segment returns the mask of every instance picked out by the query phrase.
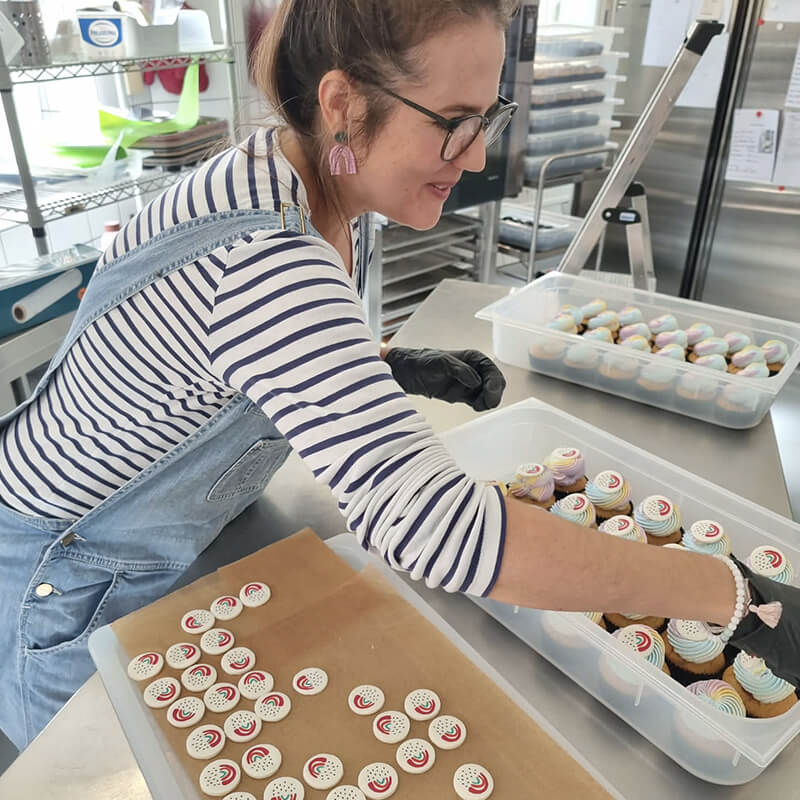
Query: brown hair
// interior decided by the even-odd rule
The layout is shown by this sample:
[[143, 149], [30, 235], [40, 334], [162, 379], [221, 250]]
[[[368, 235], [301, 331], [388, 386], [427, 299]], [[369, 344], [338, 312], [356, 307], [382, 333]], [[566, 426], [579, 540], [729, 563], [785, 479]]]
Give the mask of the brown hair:
[[401, 80], [420, 81], [421, 77], [413, 50], [449, 25], [485, 14], [493, 16], [499, 27], [505, 29], [520, 0], [284, 0], [261, 38], [252, 61], [253, 79], [272, 106], [299, 138], [309, 163], [315, 166], [317, 186], [333, 199], [336, 209], [341, 213], [334, 186], [325, 175], [324, 167], [327, 149], [333, 144], [316, 129], [318, 110], [318, 88], [322, 76], [330, 70], [341, 69], [354, 81], [367, 101], [367, 113], [363, 119], [353, 121], [352, 135], [362, 153], [368, 148], [388, 116], [391, 101], [375, 85], [391, 88]]

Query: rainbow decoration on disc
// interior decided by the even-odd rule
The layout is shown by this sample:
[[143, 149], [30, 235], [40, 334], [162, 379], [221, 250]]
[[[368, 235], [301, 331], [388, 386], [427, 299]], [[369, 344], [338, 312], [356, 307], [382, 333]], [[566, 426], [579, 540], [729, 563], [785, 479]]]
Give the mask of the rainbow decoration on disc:
[[175, 721], [180, 722], [186, 722], [191, 719], [195, 714], [191, 711], [186, 711], [181, 708], [175, 708], [172, 712], [172, 717]]
[[441, 734], [441, 737], [444, 741], [452, 743], [456, 742], [460, 739], [462, 734], [460, 726], [456, 724]]
[[380, 731], [386, 735], [391, 735], [391, 724], [392, 720], [391, 715], [385, 715], [379, 718], [376, 722], [376, 726]]
[[307, 676], [303, 675], [296, 680], [296, 687], [303, 691], [311, 691], [314, 687], [313, 683], [309, 680]]
[[421, 750], [418, 755], [412, 756], [407, 759], [407, 763], [414, 768], [420, 769], [427, 765], [429, 761], [429, 754], [426, 750]]
[[220, 775], [220, 779], [223, 785], [230, 785], [237, 777], [237, 770], [233, 767], [227, 764], [223, 764], [219, 766]]
[[377, 794], [384, 794], [392, 788], [393, 782], [391, 776], [381, 779], [374, 779], [369, 781], [367, 785], [371, 791]]
[[308, 770], [314, 778], [319, 778], [328, 762], [328, 759], [324, 757], [318, 757], [311, 760], [308, 764]]
[[208, 728], [203, 731], [204, 737], [210, 747], [214, 748], [218, 746], [222, 741], [222, 736], [219, 731], [212, 728]]
[[361, 695], [359, 694], [355, 696], [353, 701], [355, 706], [360, 709], [363, 710], [369, 709], [375, 705], [374, 701], [367, 700]]
[[284, 700], [282, 696], [274, 694], [271, 694], [264, 697], [261, 702], [266, 705], [280, 707], [284, 705]]
[[170, 684], [168, 687], [159, 694], [158, 694], [156, 699], [160, 702], [165, 702], [173, 698], [176, 694], [177, 690], [177, 686], [174, 684]]
[[489, 782], [487, 777], [483, 772], [478, 777], [472, 781], [469, 791], [473, 794], [483, 794], [489, 789]]
[[270, 754], [269, 749], [263, 746], [253, 746], [247, 753], [247, 760], [249, 764], [254, 764], [265, 758], [269, 758]]

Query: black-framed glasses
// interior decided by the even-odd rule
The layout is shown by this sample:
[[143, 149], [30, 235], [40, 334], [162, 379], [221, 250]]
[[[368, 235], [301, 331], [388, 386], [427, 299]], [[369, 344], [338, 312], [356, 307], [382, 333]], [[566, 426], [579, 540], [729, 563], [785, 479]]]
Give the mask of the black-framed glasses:
[[487, 148], [497, 140], [508, 125], [519, 105], [499, 95], [496, 104], [485, 114], [471, 114], [456, 118], [446, 118], [390, 90], [381, 87], [382, 91], [433, 120], [447, 132], [441, 151], [441, 159], [450, 163], [464, 153], [474, 142], [482, 131], [485, 135], [485, 143]]

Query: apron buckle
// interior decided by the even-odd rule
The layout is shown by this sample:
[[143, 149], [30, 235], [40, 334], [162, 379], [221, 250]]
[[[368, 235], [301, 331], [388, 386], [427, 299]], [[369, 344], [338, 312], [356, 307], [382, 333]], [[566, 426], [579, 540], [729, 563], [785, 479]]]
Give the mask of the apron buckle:
[[285, 209], [295, 209], [299, 212], [301, 232], [304, 236], [306, 233], [306, 226], [305, 213], [302, 207], [293, 205], [293, 204], [282, 202], [280, 208], [281, 225], [283, 230], [286, 230]]

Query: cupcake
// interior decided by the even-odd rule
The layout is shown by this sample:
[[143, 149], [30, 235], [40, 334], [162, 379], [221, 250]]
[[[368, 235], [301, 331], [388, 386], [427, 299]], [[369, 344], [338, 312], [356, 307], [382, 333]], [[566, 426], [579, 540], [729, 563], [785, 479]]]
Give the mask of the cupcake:
[[602, 612], [582, 612], [584, 616], [588, 618], [591, 622], [604, 629], [605, 629], [605, 624]]
[[715, 418], [722, 425], [734, 428], [745, 428], [752, 427], [758, 420], [761, 415], [761, 408], [764, 401], [762, 393], [745, 386], [728, 385], [722, 390], [716, 402], [716, 411]]
[[728, 352], [728, 344], [722, 337], [711, 337], [701, 341], [694, 346], [688, 358], [688, 360], [694, 363], [699, 358], [703, 356], [716, 354], [725, 357]]
[[781, 549], [770, 545], [756, 547], [746, 559], [746, 563], [755, 573], [772, 579], [779, 583], [790, 584], [794, 577], [794, 570], [792, 565]]
[[637, 360], [628, 356], [609, 353], [603, 356], [599, 369], [600, 384], [616, 394], [633, 381], [639, 370], [639, 364]]
[[723, 372], [727, 371], [727, 361], [723, 355], [717, 354], [711, 354], [698, 357], [692, 362], [697, 366], [703, 366], [714, 370]]
[[551, 471], [554, 477], [557, 495], [565, 496], [569, 494], [582, 492], [586, 486], [585, 464], [583, 456], [578, 448], [568, 447], [566, 448], [555, 448], [543, 462]]
[[606, 470], [598, 474], [594, 479], [587, 482], [585, 489], [585, 493], [595, 508], [598, 520], [602, 521], [621, 515], [625, 516], [632, 513], [633, 508], [630, 498], [631, 490], [629, 484], [620, 473], [612, 470]]
[[587, 646], [590, 644], [572, 619], [586, 617], [593, 623], [606, 631], [606, 626], [601, 612], [559, 612], [551, 611], [540, 614], [540, 621], [542, 628], [549, 638], [563, 647], [574, 649]]
[[671, 401], [671, 395], [676, 376], [675, 368], [662, 364], [648, 364], [642, 368], [635, 384], [643, 391], [639, 393], [639, 397], [646, 402], [665, 408]]
[[609, 310], [605, 310], [590, 319], [587, 323], [587, 331], [602, 327], [608, 328], [615, 335], [620, 327], [619, 321], [616, 313]]
[[736, 353], [748, 346], [752, 344], [751, 338], [747, 335], [741, 332], [736, 331], [732, 331], [727, 333], [722, 337], [726, 342], [728, 346], [729, 355]]
[[587, 340], [601, 341], [612, 344], [614, 343], [614, 336], [609, 328], [603, 326], [586, 330], [582, 337]]
[[764, 354], [766, 363], [771, 375], [777, 374], [783, 367], [789, 356], [788, 347], [783, 341], [771, 339], [766, 342], [762, 345], [762, 350]]
[[607, 306], [606, 302], [600, 299], [596, 299], [582, 306], [583, 322], [586, 323], [592, 318], [606, 310]]
[[572, 316], [579, 333], [583, 332], [583, 313], [581, 308], [577, 306], [569, 304], [561, 306], [560, 313], [566, 313]]
[[[716, 732], [708, 726], [706, 714], [712, 715], [717, 712], [732, 717], [741, 719], [746, 716], [746, 710], [740, 695], [729, 683], [718, 679], [694, 681], [685, 688], [700, 700], [704, 710], [702, 714], [690, 712], [680, 707], [676, 709], [676, 730], [689, 747], [690, 758], [694, 757], [698, 762], [701, 769], [708, 770], [708, 758], [712, 757], [726, 763], [720, 765], [722, 770], [729, 766], [737, 752], [730, 744], [721, 740]], [[714, 710], [708, 712], [709, 707]]]
[[636, 508], [634, 514], [634, 519], [645, 532], [649, 544], [661, 545], [680, 542], [683, 535], [680, 511], [668, 498], [660, 495], [651, 495], [643, 500]]
[[[679, 408], [684, 411], [704, 419], [712, 420], [714, 409], [714, 401], [719, 390], [719, 382], [711, 377], [706, 377], [703, 373], [697, 374], [687, 373], [681, 376], [676, 387], [676, 401]], [[720, 357], [722, 361], [722, 369], [726, 370], [727, 364], [724, 358]]]
[[654, 354], [662, 358], [668, 358], [677, 361], [684, 362], [686, 355], [686, 351], [682, 346], [676, 343], [664, 344], [660, 349], [654, 349]]
[[681, 541], [685, 548], [699, 553], [711, 555], [719, 554], [727, 556], [731, 555], [731, 543], [722, 526], [717, 522], [710, 520], [701, 520], [693, 524], [684, 534]]
[[713, 327], [706, 323], [699, 322], [693, 324], [686, 330], [687, 336], [687, 345], [690, 350], [693, 350], [694, 346], [701, 341], [713, 337], [715, 334]]
[[767, 666], [763, 659], [752, 656], [744, 652], [739, 652], [732, 665], [725, 670], [722, 678], [735, 689], [742, 699], [748, 715], [758, 718], [773, 718], [787, 712], [797, 703], [796, 687], [775, 675]]
[[554, 337], [550, 338], [543, 337], [532, 344], [529, 351], [529, 361], [533, 369], [552, 375], [560, 375], [562, 371], [564, 354], [567, 348], [564, 342]]
[[688, 345], [688, 338], [686, 332], [681, 330], [665, 331], [656, 335], [654, 342], [654, 352], [658, 352], [670, 345], [678, 345], [683, 352], [683, 357], [685, 357], [685, 351]]
[[634, 336], [641, 336], [650, 341], [652, 334], [647, 324], [640, 322], [621, 327], [618, 333], [618, 338], [620, 342]]
[[632, 335], [619, 341], [619, 346], [643, 352], [651, 352], [650, 340], [641, 335]]
[[565, 354], [563, 362], [564, 366], [563, 375], [568, 379], [583, 384], [594, 381], [599, 356], [597, 350], [589, 344], [581, 343], [569, 347]]
[[595, 527], [596, 523], [596, 516], [594, 507], [585, 495], [580, 493], [574, 493], [566, 496], [559, 500], [551, 507], [550, 511], [560, 517], [575, 523], [583, 527]]
[[685, 684], [691, 683], [700, 679], [718, 678], [725, 668], [724, 643], [720, 637], [712, 633], [705, 623], [696, 621], [672, 619], [668, 623], [665, 638], [665, 657], [673, 677]]
[[737, 374], [739, 377], [746, 378], [765, 378], [770, 377], [770, 372], [765, 362], [754, 362], [739, 370]]
[[730, 361], [728, 371], [733, 374], [737, 374], [750, 365], [756, 363], [760, 363], [766, 365], [766, 361], [764, 353], [762, 349], [754, 345], [748, 345], [743, 348], [732, 355]]
[[544, 509], [550, 509], [555, 501], [554, 493], [555, 487], [553, 474], [545, 465], [535, 463], [521, 465], [518, 469], [515, 477], [508, 487], [509, 493], [518, 499]]
[[599, 525], [599, 530], [604, 533], [629, 541], [647, 544], [647, 538], [643, 530], [635, 521], [632, 517], [623, 515], [618, 515], [605, 520]]
[[573, 317], [569, 314], [565, 313], [559, 313], [554, 319], [547, 323], [547, 328], [551, 330], [555, 330], [567, 333], [574, 334], [578, 334], [578, 328], [575, 324]]
[[654, 336], [663, 332], [674, 331], [678, 329], [677, 319], [672, 314], [665, 314], [650, 321], [648, 324], [651, 331]]
[[636, 624], [619, 629], [612, 634], [630, 658], [621, 659], [610, 653], [601, 657], [598, 663], [598, 669], [607, 682], [620, 692], [634, 694], [640, 691], [643, 682], [640, 674], [629, 665], [629, 659], [643, 659], [656, 669], [669, 675], [669, 669], [665, 662], [665, 646], [662, 638], [657, 631], [646, 625]]
[[637, 323], [643, 322], [643, 316], [641, 310], [634, 306], [629, 305], [620, 310], [617, 315], [620, 326], [626, 326]]

